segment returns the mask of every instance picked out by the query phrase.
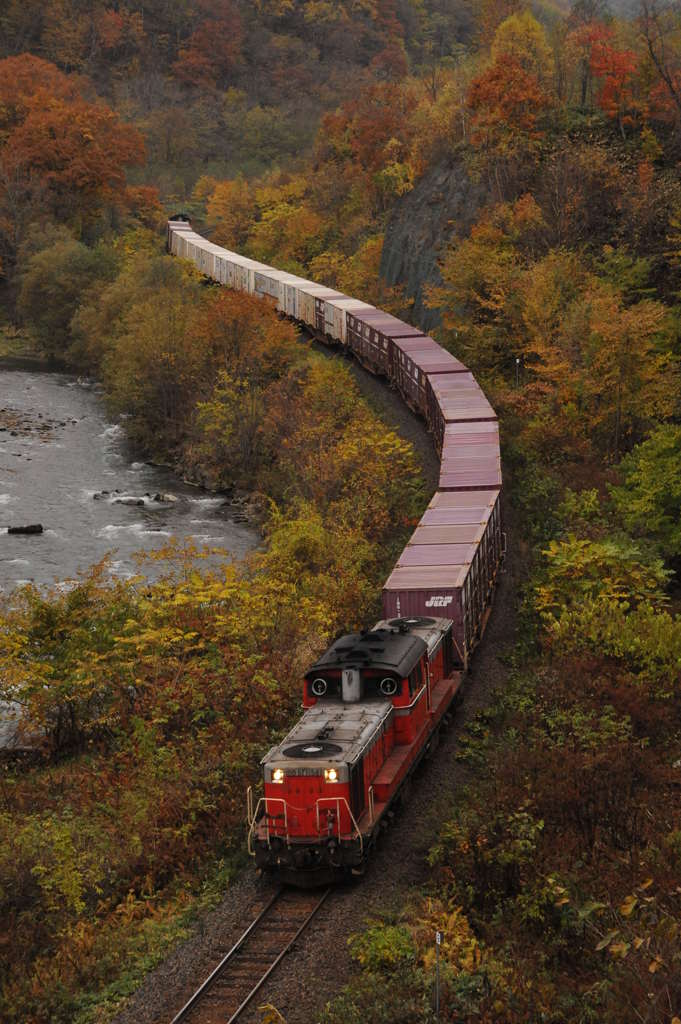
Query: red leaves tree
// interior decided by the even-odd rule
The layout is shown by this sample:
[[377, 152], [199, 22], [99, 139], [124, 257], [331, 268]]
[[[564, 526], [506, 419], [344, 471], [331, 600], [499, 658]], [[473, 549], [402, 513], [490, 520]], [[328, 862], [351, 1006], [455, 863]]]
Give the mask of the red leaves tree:
[[477, 35], [481, 47], [489, 47], [499, 26], [506, 18], [522, 9], [519, 0], [479, 0], [475, 7], [476, 13]]
[[626, 125], [633, 124], [637, 115], [643, 112], [644, 107], [636, 91], [639, 60], [634, 50], [617, 48], [614, 29], [600, 20], [589, 20], [575, 28], [567, 37], [568, 48], [573, 52], [579, 70], [581, 107], [586, 107], [594, 86], [597, 82], [596, 104], [609, 118], [616, 121], [623, 136]]
[[635, 94], [635, 75], [638, 61], [635, 53], [630, 50], [619, 50], [613, 43], [613, 31], [608, 27], [599, 23], [593, 23], [584, 30], [589, 33], [590, 51], [590, 66], [593, 75], [601, 82], [596, 101], [601, 110], [611, 119], [616, 120], [623, 136], [625, 125], [633, 124], [637, 113], [641, 111], [641, 105]]
[[551, 105], [551, 99], [541, 86], [536, 74], [524, 68], [517, 58], [509, 54], [501, 54], [494, 64], [473, 81], [468, 96], [468, 103], [473, 112], [473, 142], [478, 146], [503, 152], [511, 152], [524, 142], [538, 139], [541, 135], [538, 125], [539, 116]]
[[178, 60], [172, 65], [175, 75], [188, 84], [213, 87], [227, 83], [241, 60], [242, 27], [239, 13], [231, 0], [203, 0], [199, 5], [202, 17], [185, 47], [180, 50]]
[[0, 142], [6, 142], [8, 131], [24, 121], [38, 94], [43, 93], [60, 100], [71, 101], [78, 97], [82, 88], [82, 80], [75, 76], [66, 76], [53, 64], [29, 54], [24, 54], [17, 57], [9, 57], [0, 61]]
[[378, 0], [376, 22], [383, 45], [371, 64], [372, 69], [382, 77], [396, 79], [403, 77], [408, 72], [408, 64], [404, 44], [404, 29], [397, 15], [395, 0]]
[[677, 126], [681, 123], [681, 48], [679, 44], [679, 21], [677, 4], [660, 4], [655, 0], [640, 0], [640, 24], [642, 33], [651, 62], [659, 77], [659, 81], [651, 93], [654, 114], [661, 120], [675, 122]]
[[362, 92], [358, 98], [347, 103], [338, 112], [324, 116], [322, 138], [335, 149], [336, 153], [344, 157], [351, 153], [358, 166], [373, 175], [384, 166], [386, 159], [386, 149], [394, 139], [400, 146], [405, 140], [405, 127], [415, 104], [414, 95], [407, 91], [396, 90], [393, 84], [383, 82], [371, 86]]

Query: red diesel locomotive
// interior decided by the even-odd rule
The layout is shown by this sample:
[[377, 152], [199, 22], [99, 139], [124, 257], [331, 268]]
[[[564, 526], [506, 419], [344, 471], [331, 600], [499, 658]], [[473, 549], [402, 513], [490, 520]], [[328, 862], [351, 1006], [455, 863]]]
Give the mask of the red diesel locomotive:
[[371, 630], [340, 637], [307, 672], [304, 683], [304, 715], [279, 746], [272, 748], [263, 760], [264, 794], [250, 812], [249, 848], [258, 866], [297, 884], [319, 884], [350, 873], [360, 874], [405, 780], [434, 742], [438, 729], [460, 690], [462, 673], [454, 670], [456, 656], [450, 619], [422, 618], [381, 621]]

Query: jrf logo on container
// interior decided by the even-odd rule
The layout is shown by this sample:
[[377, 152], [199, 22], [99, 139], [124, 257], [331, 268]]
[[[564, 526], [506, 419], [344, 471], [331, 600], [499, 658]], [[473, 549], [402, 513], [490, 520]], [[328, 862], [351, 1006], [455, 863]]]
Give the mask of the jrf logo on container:
[[437, 595], [428, 599], [425, 603], [425, 607], [430, 608], [440, 608], [445, 607], [452, 603], [454, 597], [443, 595]]

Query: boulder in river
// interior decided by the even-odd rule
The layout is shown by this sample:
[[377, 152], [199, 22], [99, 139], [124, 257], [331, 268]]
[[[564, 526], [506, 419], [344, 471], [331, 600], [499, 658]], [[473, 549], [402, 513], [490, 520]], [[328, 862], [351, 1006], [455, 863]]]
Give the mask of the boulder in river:
[[160, 492], [155, 494], [153, 499], [155, 502], [170, 503], [176, 502], [179, 499], [174, 494]]
[[145, 503], [143, 498], [131, 497], [122, 497], [114, 499], [113, 504], [139, 507], [143, 507]]
[[40, 524], [30, 524], [32, 525], [20, 526], [10, 526], [7, 532], [11, 535], [26, 535], [43, 534], [43, 526]]

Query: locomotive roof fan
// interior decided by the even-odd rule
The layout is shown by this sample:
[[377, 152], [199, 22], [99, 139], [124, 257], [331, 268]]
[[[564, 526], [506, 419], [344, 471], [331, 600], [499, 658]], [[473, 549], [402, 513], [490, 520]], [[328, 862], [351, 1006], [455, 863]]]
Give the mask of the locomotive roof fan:
[[435, 619], [428, 617], [423, 617], [415, 616], [413, 617], [406, 617], [389, 620], [389, 625], [399, 631], [404, 633], [408, 632], [412, 629], [429, 627], [435, 625]]
[[337, 744], [325, 740], [316, 739], [305, 742], [296, 744], [286, 748], [283, 752], [285, 757], [292, 758], [323, 758], [336, 755], [342, 752], [342, 747]]

